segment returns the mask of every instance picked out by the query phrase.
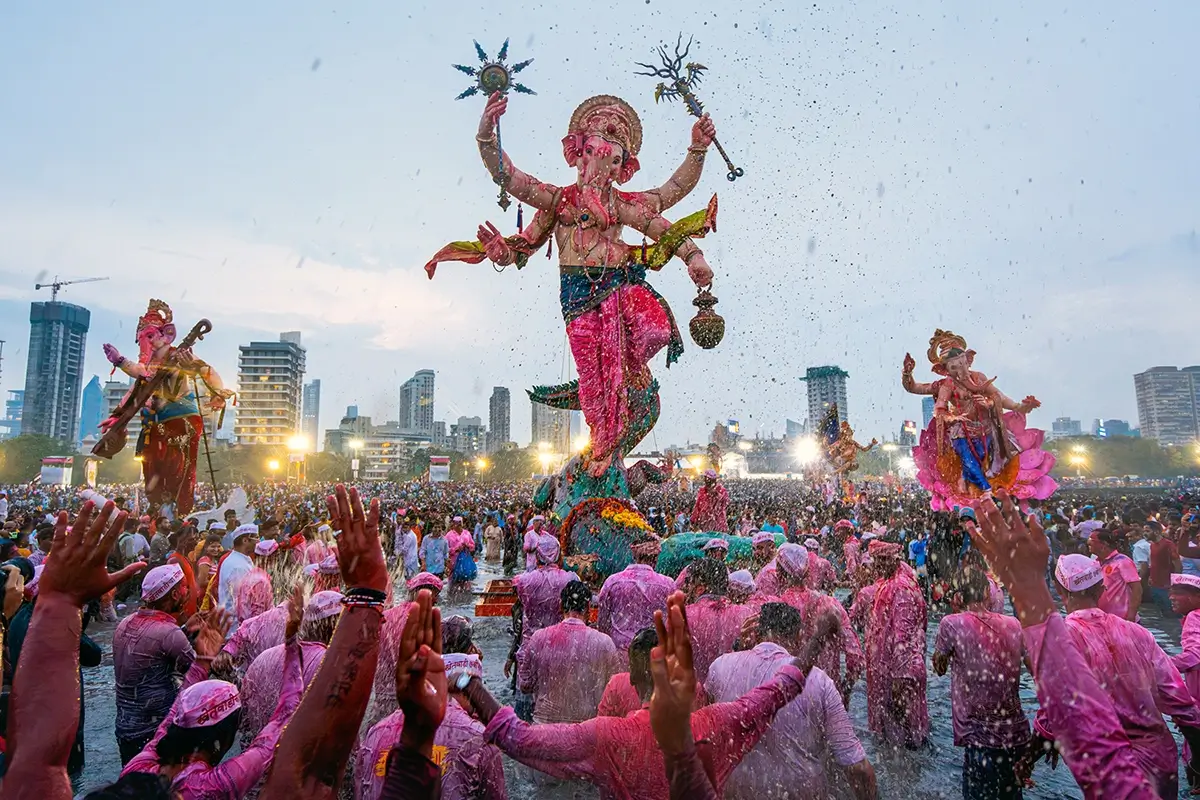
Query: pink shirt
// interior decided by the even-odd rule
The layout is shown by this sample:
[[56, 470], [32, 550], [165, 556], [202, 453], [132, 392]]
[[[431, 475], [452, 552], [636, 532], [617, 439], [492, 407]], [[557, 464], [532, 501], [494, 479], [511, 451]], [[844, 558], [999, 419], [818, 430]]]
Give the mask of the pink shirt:
[[[630, 673], [623, 672], [613, 675], [605, 688], [599, 704], [598, 716], [624, 717], [645, 707], [630, 679]], [[704, 686], [697, 680], [693, 711], [701, 708], [708, 704]]]
[[[803, 693], [778, 712], [769, 730], [731, 775], [725, 787], [724, 797], [728, 800], [759, 800], [785, 797], [789, 800], [816, 800], [827, 796], [824, 762], [830, 756], [843, 768], [863, 761], [866, 757], [843, 705], [841, 696], [833, 681], [818, 667], [809, 672]], [[717, 659], [710, 669], [707, 690], [714, 702], [730, 702], [769, 680], [792, 660], [786, 650], [774, 643], [765, 642], [748, 651], [727, 654]]]
[[[506, 706], [491, 721], [484, 736], [511, 757], [535, 769], [561, 779], [585, 779], [598, 786], [603, 800], [668, 800], [668, 789], [663, 758], [650, 727], [648, 710], [641, 710], [625, 717], [598, 717], [579, 724], [530, 725], [519, 720], [513, 710]], [[777, 711], [799, 696], [804, 687], [804, 676], [793, 665], [783, 667], [771, 682], [756, 688], [734, 702], [710, 705], [693, 713], [691, 720], [693, 734], [716, 782], [717, 795], [733, 769], [766, 732]]]
[[457, 554], [464, 549], [468, 552], [473, 553], [475, 548], [473, 535], [465, 530], [460, 531], [450, 530], [445, 537], [447, 542], [449, 555], [448, 558], [448, 566], [452, 571]]
[[[282, 694], [285, 677], [285, 645], [278, 645], [267, 650], [257, 657], [247, 670], [241, 684], [241, 693], [243, 708], [241, 724], [242, 738], [246, 742], [258, 735], [272, 718], [272, 711], [277, 705]], [[300, 660], [304, 687], [308, 686], [316, 675], [325, 656], [326, 646], [317, 642], [300, 641]]]
[[[213, 767], [202, 761], [193, 761], [174, 777], [170, 788], [185, 800], [239, 800], [259, 782], [270, 767], [276, 745], [287, 723], [298, 706], [303, 692], [298, 638], [294, 638], [288, 643], [287, 654], [281, 669], [283, 688], [269, 723], [247, 748], [239, 754]], [[166, 733], [175, 713], [173, 708], [150, 742], [122, 771], [122, 776], [135, 772], [157, 774], [160, 770], [155, 746]]]
[[534, 571], [537, 567], [536, 551], [539, 537], [538, 533], [531, 529], [526, 531], [523, 538], [523, 548], [526, 558], [526, 572]]
[[[1200, 714], [1178, 671], [1147, 629], [1095, 608], [1076, 611], [1066, 616], [1066, 625], [1079, 652], [1094, 674], [1101, 689], [1108, 698], [1132, 747], [1136, 761], [1151, 782], [1158, 786], [1160, 781], [1176, 779], [1178, 755], [1175, 742], [1163, 720], [1164, 715], [1172, 717], [1178, 725], [1200, 727]], [[1035, 724], [1050, 739], [1057, 733], [1044, 707], [1038, 711]]]
[[773, 559], [761, 569], [755, 579], [756, 590], [755, 593], [756, 596], [768, 597], [776, 595], [779, 591], [776, 560]]
[[1182, 627], [1181, 644], [1183, 651], [1172, 659], [1174, 665], [1180, 672], [1193, 699], [1200, 701], [1200, 610], [1190, 612], [1185, 618]]
[[[848, 615], [843, 606], [830, 596], [801, 587], [793, 587], [786, 590], [778, 597], [754, 602], [760, 610], [763, 602], [777, 601], [790, 605], [800, 611], [806, 630], [806, 636], [811, 637], [815, 632], [818, 620], [826, 612], [832, 612], [839, 618], [840, 632], [838, 639], [828, 641], [819, 654], [816, 664], [846, 692], [846, 697], [865, 670], [865, 660], [858, 638], [853, 629]], [[843, 679], [842, 664], [843, 654], [845, 662], [845, 674]]]
[[537, 631], [559, 622], [562, 616], [561, 607], [561, 592], [568, 583], [578, 579], [577, 574], [562, 569], [556, 565], [548, 565], [516, 576], [513, 580], [513, 586], [522, 605], [522, 649]]
[[367, 726], [373, 725], [398, 710], [395, 687], [395, 672], [400, 642], [409, 612], [410, 602], [406, 600], [384, 611], [380, 639], [379, 656], [373, 684], [373, 700], [367, 715]]
[[581, 722], [595, 716], [606, 684], [618, 668], [616, 650], [610, 637], [589, 627], [579, 618], [567, 618], [561, 622], [537, 631], [518, 655], [518, 689], [535, 697], [533, 720], [538, 723]]
[[1031, 660], [1040, 708], [1038, 717], [1059, 732], [1056, 740], [1065, 761], [1087, 798], [1118, 797], [1127, 800], [1152, 800], [1159, 797], [1140, 767], [1111, 700], [1101, 687], [1096, 674], [1082, 655], [1067, 624], [1059, 614], [1052, 614], [1045, 622], [1025, 628], [1023, 633], [1025, 646]]
[[628, 646], [639, 630], [654, 626], [654, 611], [666, 611], [666, 598], [674, 591], [674, 582], [668, 577], [658, 573], [648, 565], [632, 564], [607, 578], [599, 594], [597, 629], [610, 636], [621, 657], [621, 663], [626, 664]]
[[287, 619], [286, 601], [242, 623], [222, 648], [230, 654], [239, 670], [245, 670], [260, 654], [268, 649], [284, 644]]
[[1019, 693], [1022, 650], [1021, 627], [1017, 618], [991, 612], [966, 612], [946, 616], [940, 621], [933, 653], [949, 656], [951, 676], [951, 703], [955, 745], [963, 747], [1013, 748], [1029, 740], [1029, 725], [1022, 708]]
[[[446, 800], [508, 800], [500, 751], [484, 741], [484, 726], [472, 717], [453, 699], [447, 703], [445, 716], [434, 737], [432, 760], [441, 770], [441, 799]], [[371, 728], [355, 752], [355, 800], [379, 800], [383, 789], [387, 760], [392, 747], [399, 741], [403, 725], [403, 713], [397, 710]]]
[[827, 560], [810, 552], [807, 569], [804, 580], [804, 584], [807, 588], [820, 591], [828, 591], [833, 589], [837, 581], [836, 573], [831, 563]]
[[750, 607], [732, 603], [727, 597], [706, 595], [687, 605], [687, 616], [693, 647], [693, 665], [696, 677], [699, 682], [706, 684], [709, 666], [720, 656], [730, 651], [740, 632], [742, 624], [753, 611]]
[[1129, 584], [1140, 582], [1140, 577], [1135, 563], [1128, 557], [1116, 551], [1110, 557], [1100, 562], [1103, 570], [1103, 591], [1099, 603], [1099, 608], [1111, 614], [1128, 619], [1132, 594]]

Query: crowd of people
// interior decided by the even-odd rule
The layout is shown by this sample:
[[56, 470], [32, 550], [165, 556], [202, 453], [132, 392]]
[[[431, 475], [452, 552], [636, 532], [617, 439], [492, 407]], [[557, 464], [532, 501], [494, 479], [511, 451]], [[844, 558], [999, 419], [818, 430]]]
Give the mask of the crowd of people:
[[[1184, 738], [1185, 776], [1200, 786], [1193, 762], [1200, 740], [1200, 492], [1184, 484], [1142, 494], [1064, 494], [1032, 507], [988, 500], [953, 514], [932, 514], [922, 494], [908, 487], [868, 486], [855, 498], [837, 498], [800, 481], [725, 482], [728, 503], [700, 556], [676, 575], [657, 571], [671, 536], [693, 532], [694, 493], [651, 486], [637, 498], [658, 535], [634, 546], [630, 566], [591, 586], [565, 565], [556, 523], [532, 505], [530, 484], [379, 484], [358, 490], [281, 484], [247, 487], [252, 512], [205, 521], [139, 515], [136, 487], [101, 487], [103, 507], [72, 492], [12, 486], [0, 496], [4, 590], [4, 741], [4, 795], [68, 797], [86, 758], [80, 672], [104, 655], [85, 632], [96, 619], [118, 620], [112, 641], [121, 779], [87, 797], [412, 797], [505, 798], [505, 757], [519, 763], [536, 787], [588, 781], [606, 798], [871, 798], [884, 793], [847, 711], [854, 688], [865, 681], [869, 736], [897, 752], [923, 748], [930, 737], [927, 676], [950, 673], [953, 740], [961, 749], [964, 798], [1019, 798], [1039, 760], [1063, 758], [1086, 797], [1176, 797], [1180, 756], [1165, 715]], [[513, 643], [502, 671], [514, 688], [511, 708], [491, 695], [472, 618], [440, 615], [448, 599], [470, 597], [480, 559], [514, 578]], [[1144, 610], [1182, 617], [1182, 652], [1169, 656], [1137, 617]], [[1023, 666], [1036, 679], [1039, 707], [1031, 725], [1021, 706], [1019, 683]], [[730, 563], [730, 545], [742, 536], [750, 547], [749, 563]], [[945, 613], [927, 641], [930, 614]]]

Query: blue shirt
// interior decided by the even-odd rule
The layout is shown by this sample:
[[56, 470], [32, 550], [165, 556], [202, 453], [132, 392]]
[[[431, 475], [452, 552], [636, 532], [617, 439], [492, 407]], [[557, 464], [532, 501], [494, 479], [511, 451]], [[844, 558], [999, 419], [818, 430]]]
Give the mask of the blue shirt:
[[927, 541], [922, 539], [917, 539], [909, 543], [909, 554], [911, 558], [917, 566], [924, 566], [926, 561]]
[[781, 525], [775, 524], [766, 524], [761, 527], [760, 532], [781, 533], [785, 533], [784, 529]]
[[425, 562], [425, 571], [441, 576], [445, 571], [445, 563], [448, 556], [448, 544], [444, 536], [427, 536], [422, 540], [419, 553]]

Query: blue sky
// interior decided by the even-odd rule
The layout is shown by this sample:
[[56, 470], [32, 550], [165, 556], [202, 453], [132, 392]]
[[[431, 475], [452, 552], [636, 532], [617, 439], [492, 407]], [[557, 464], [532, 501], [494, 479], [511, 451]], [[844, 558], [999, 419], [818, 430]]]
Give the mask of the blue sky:
[[[977, 4], [924, 1], [797, 4], [620, 0], [601, 10], [550, 2], [362, 3], [40, 3], [15, 1], [0, 5], [0, 337], [6, 340], [2, 388], [23, 386], [28, 309], [37, 276], [111, 276], [108, 282], [64, 288], [61, 298], [92, 309], [89, 372], [108, 374], [99, 345], [108, 340], [132, 353], [132, 325], [152, 295], [173, 303], [181, 328], [206, 315], [217, 329], [197, 350], [233, 383], [237, 344], [299, 328], [309, 349], [309, 376], [323, 379], [322, 427], [333, 425], [348, 403], [380, 420], [395, 417], [399, 384], [420, 367], [438, 370], [437, 416], [485, 415], [492, 385], [522, 388], [564, 378], [565, 348], [553, 263], [536, 257], [523, 272], [447, 264], [430, 283], [420, 267], [445, 241], [470, 237], [484, 219], [512, 231], [515, 213], [501, 214], [472, 139], [482, 100], [452, 100], [469, 80], [448, 65], [473, 62], [472, 37], [492, 52], [509, 36], [513, 58], [537, 58], [523, 76], [539, 95], [514, 98], [504, 122], [505, 145], [518, 166], [553, 184], [572, 181], [558, 145], [572, 108], [593, 93], [619, 94], [639, 108], [646, 133], [634, 190], [661, 184], [683, 156], [691, 123], [678, 105], [654, 105], [652, 80], [633, 74], [654, 45], [682, 30], [697, 37], [692, 55], [711, 69], [700, 92], [745, 178], [730, 185], [714, 155], [699, 188], [673, 211], [682, 216], [720, 193], [720, 230], [704, 242], [729, 332], [717, 351], [690, 349], [670, 371], [651, 365], [663, 386], [663, 416], [650, 445], [701, 439], [717, 418], [741, 418], [744, 431], [782, 432], [784, 418], [804, 415], [804, 367], [835, 362], [850, 372], [850, 416], [865, 436], [890, 434], [921, 407], [897, 386], [904, 351], [920, 357], [935, 326], [955, 329], [980, 353], [976, 364], [1011, 395], [1037, 394], [1045, 404], [1033, 422], [1046, 429], [1055, 416], [1137, 418], [1131, 374], [1153, 365], [1200, 363], [1200, 319], [1188, 301], [1200, 292], [1199, 100], [1194, 64], [1200, 4], [1096, 2]], [[677, 261], [653, 279], [685, 324], [694, 290]], [[513, 437], [528, 438], [529, 403], [514, 397]]]

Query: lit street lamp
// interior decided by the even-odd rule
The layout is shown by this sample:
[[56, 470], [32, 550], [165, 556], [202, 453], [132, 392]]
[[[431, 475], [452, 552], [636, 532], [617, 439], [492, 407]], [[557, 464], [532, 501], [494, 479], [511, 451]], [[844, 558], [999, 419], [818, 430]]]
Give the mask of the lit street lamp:
[[272, 481], [276, 480], [277, 474], [280, 467], [280, 462], [276, 459], [270, 459], [267, 463], [267, 467], [271, 474]]
[[798, 439], [794, 451], [794, 456], [797, 462], [802, 466], [807, 466], [819, 460], [821, 453], [821, 446], [815, 438], [807, 436]]
[[483, 472], [489, 467], [489, 463], [484, 457], [480, 457], [475, 460], [474, 464], [477, 472], [477, 479], [482, 476]]
[[538, 457], [542, 467], [542, 475], [548, 474], [550, 465], [554, 459], [554, 455], [547, 450], [542, 450], [538, 455]]
[[360, 439], [351, 439], [348, 443], [354, 454], [351, 462], [352, 472], [352, 480], [357, 481], [359, 477], [359, 471], [360, 465], [359, 456], [359, 452], [366, 444]]

